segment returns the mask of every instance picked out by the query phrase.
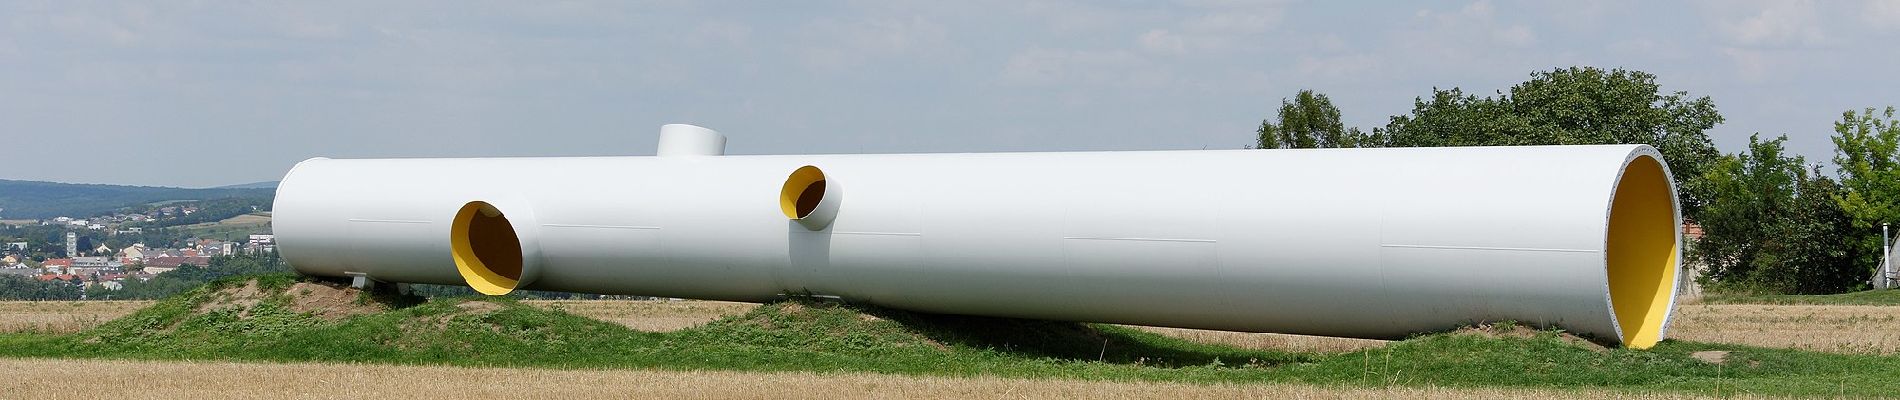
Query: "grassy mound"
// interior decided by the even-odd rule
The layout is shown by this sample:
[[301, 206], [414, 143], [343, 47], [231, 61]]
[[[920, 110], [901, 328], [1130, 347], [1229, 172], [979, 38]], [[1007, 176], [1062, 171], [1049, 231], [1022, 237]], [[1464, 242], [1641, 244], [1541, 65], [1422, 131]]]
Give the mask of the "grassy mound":
[[[351, 362], [559, 368], [626, 368], [833, 371], [857, 371], [910, 374], [1206, 382], [1300, 381], [1319, 384], [1560, 387], [1608, 387], [1639, 391], [1740, 392], [1786, 395], [1887, 395], [1893, 392], [1884, 378], [1900, 373], [1900, 357], [1862, 356], [1669, 341], [1649, 351], [1604, 348], [1554, 331], [1537, 331], [1502, 323], [1398, 341], [1384, 347], [1340, 354], [1302, 353], [1243, 349], [1187, 341], [1111, 325], [924, 314], [825, 302], [795, 300], [766, 305], [694, 328], [664, 333], [640, 332], [615, 324], [495, 298], [420, 298], [362, 293], [337, 284], [282, 275], [217, 281], [88, 331], [69, 335], [0, 334], [0, 356]], [[1696, 352], [1723, 352], [1719, 363], [1694, 358]]]

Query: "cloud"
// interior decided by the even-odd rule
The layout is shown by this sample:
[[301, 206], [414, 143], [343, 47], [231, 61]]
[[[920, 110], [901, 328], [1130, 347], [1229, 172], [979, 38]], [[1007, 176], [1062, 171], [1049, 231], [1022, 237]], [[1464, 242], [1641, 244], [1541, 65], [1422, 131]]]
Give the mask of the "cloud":
[[1060, 85], [1127, 87], [1139, 88], [1156, 88], [1174, 85], [1177, 81], [1171, 72], [1131, 52], [1122, 50], [1096, 51], [1041, 49], [1030, 49], [1012, 56], [1003, 69], [1002, 78], [1007, 83], [1037, 86]]
[[1495, 8], [1489, 0], [1478, 0], [1466, 5], [1455, 12], [1442, 12], [1425, 9], [1419, 10], [1415, 14], [1418, 18], [1427, 22], [1428, 26], [1423, 34], [1430, 36], [1427, 40], [1436, 39], [1442, 43], [1468, 45], [1475, 39], [1484, 43], [1518, 47], [1528, 47], [1537, 43], [1537, 35], [1530, 27], [1520, 24], [1506, 25], [1497, 21]]
[[1301, 56], [1295, 65], [1295, 70], [1303, 75], [1316, 77], [1341, 78], [1361, 77], [1375, 74], [1383, 68], [1384, 60], [1378, 55], [1362, 53], [1354, 53], [1332, 56]]
[[1186, 52], [1187, 48], [1186, 39], [1165, 29], [1155, 29], [1147, 32], [1138, 37], [1137, 44], [1142, 50], [1154, 53], [1180, 54]]
[[1492, 37], [1494, 41], [1504, 44], [1517, 47], [1527, 47], [1536, 43], [1536, 36], [1528, 27], [1521, 25], [1514, 25], [1509, 27], [1500, 29], [1493, 30]]
[[1884, 31], [1889, 30], [1900, 30], [1900, 1], [1888, 0], [1866, 0], [1861, 15], [1863, 20], [1876, 29]]
[[1774, 1], [1753, 4], [1738, 2], [1722, 2], [1723, 6], [1735, 9], [1754, 9], [1758, 11], [1736, 18], [1724, 18], [1717, 23], [1718, 29], [1733, 43], [1752, 46], [1798, 44], [1811, 45], [1824, 43], [1826, 35], [1822, 32], [1813, 1]]
[[1183, 30], [1190, 32], [1216, 34], [1255, 34], [1265, 32], [1279, 23], [1284, 16], [1284, 10], [1276, 6], [1254, 6], [1242, 8], [1224, 8], [1211, 10], [1206, 13], [1189, 19], [1182, 24]]
[[686, 35], [685, 44], [697, 47], [716, 46], [723, 46], [740, 47], [749, 44], [753, 32], [750, 26], [741, 23], [729, 21], [707, 21], [695, 27], [691, 34]]
[[897, 55], [930, 54], [947, 45], [947, 27], [919, 16], [903, 17], [876, 17], [849, 19], [823, 19], [808, 24], [803, 30], [806, 36], [803, 46], [799, 51], [804, 65], [817, 70], [834, 71], [851, 69], [878, 58]]
[[1720, 51], [1732, 61], [1736, 69], [1738, 76], [1747, 81], [1758, 82], [1767, 78], [1772, 67], [1768, 57], [1762, 51], [1742, 48], [1727, 47]]

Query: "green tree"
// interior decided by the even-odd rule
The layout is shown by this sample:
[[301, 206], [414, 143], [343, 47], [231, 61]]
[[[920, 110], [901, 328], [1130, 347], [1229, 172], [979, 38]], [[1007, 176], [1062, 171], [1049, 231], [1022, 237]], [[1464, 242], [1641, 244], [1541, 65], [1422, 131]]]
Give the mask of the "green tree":
[[56, 279], [45, 281], [40, 281], [36, 278], [13, 275], [0, 276], [0, 300], [78, 300], [81, 294], [81, 289], [68, 281]]
[[1277, 115], [1277, 124], [1275, 119], [1263, 120], [1256, 132], [1257, 137], [1256, 148], [1267, 149], [1294, 148], [1322, 148], [1361, 147], [1365, 135], [1356, 128], [1346, 128], [1341, 121], [1341, 113], [1326, 95], [1309, 90], [1301, 90], [1292, 100], [1284, 99]]
[[1785, 248], [1787, 261], [1767, 286], [1784, 293], [1807, 294], [1842, 293], [1860, 288], [1871, 273], [1878, 256], [1877, 246], [1856, 246], [1860, 239], [1877, 237], [1868, 227], [1856, 226], [1850, 214], [1836, 201], [1841, 191], [1839, 184], [1821, 174], [1818, 167], [1810, 171], [1810, 178], [1802, 182], [1798, 188], [1790, 221], [1790, 240]]
[[1895, 121], [1895, 107], [1889, 107], [1879, 115], [1872, 107], [1858, 113], [1852, 110], [1844, 112], [1842, 120], [1835, 123], [1835, 135], [1832, 139], [1836, 147], [1834, 161], [1837, 166], [1843, 188], [1838, 201], [1859, 227], [1874, 227], [1883, 222], [1900, 222], [1900, 121]]
[[[1866, 233], [1856, 238], [1849, 239], [1846, 243], [1862, 253], [1871, 254], [1860, 263], [1870, 270], [1877, 267], [1878, 257], [1882, 244], [1873, 230], [1878, 224], [1900, 221], [1900, 121], [1895, 121], [1895, 107], [1889, 106], [1881, 113], [1870, 107], [1858, 113], [1852, 110], [1844, 112], [1841, 121], [1835, 123], [1835, 135], [1832, 139], [1836, 147], [1834, 161], [1838, 168], [1842, 189], [1834, 199], [1851, 219], [1855, 227], [1864, 229]], [[1872, 271], [1862, 271], [1871, 276]]]
[[1409, 115], [1393, 116], [1385, 127], [1374, 129], [1374, 136], [1382, 141], [1381, 146], [1397, 147], [1491, 146], [1552, 144], [1558, 140], [1549, 132], [1541, 132], [1526, 119], [1513, 111], [1506, 96], [1491, 98], [1465, 94], [1460, 88], [1442, 89], [1434, 88], [1431, 100], [1415, 99], [1415, 107]]
[[1720, 156], [1705, 132], [1723, 120], [1708, 97], [1692, 97], [1685, 92], [1664, 93], [1651, 73], [1619, 69], [1605, 70], [1592, 67], [1570, 67], [1532, 73], [1531, 79], [1491, 98], [1465, 94], [1461, 89], [1434, 90], [1430, 99], [1417, 99], [1411, 114], [1393, 116], [1385, 127], [1375, 129], [1370, 137], [1379, 145], [1400, 147], [1599, 144], [1640, 143], [1655, 146], [1668, 162], [1674, 179], [1688, 187], [1681, 190], [1684, 215], [1694, 220], [1703, 204], [1702, 191], [1694, 187], [1703, 170]]
[[1708, 268], [1704, 278], [1711, 286], [1722, 289], [1811, 294], [1836, 293], [1857, 288], [1866, 277], [1869, 254], [1864, 247], [1842, 245], [1866, 234], [1866, 228], [1857, 228], [1836, 200], [1841, 189], [1837, 183], [1814, 170], [1805, 169], [1805, 159], [1785, 153], [1786, 136], [1764, 141], [1757, 135], [1750, 138], [1748, 152], [1722, 157], [1708, 167], [1702, 180], [1710, 198], [1700, 220], [1707, 234], [1690, 248], [1689, 257]]
[[1705, 236], [1690, 248], [1689, 256], [1708, 269], [1703, 276], [1710, 283], [1738, 287], [1750, 284], [1749, 280], [1760, 275], [1759, 271], [1775, 269], [1789, 230], [1788, 217], [1793, 206], [1797, 184], [1806, 179], [1802, 158], [1786, 156], [1783, 145], [1785, 137], [1762, 142], [1757, 135], [1751, 136], [1747, 152], [1722, 157], [1707, 169], [1703, 178], [1711, 200], [1703, 211], [1700, 221], [1705, 230]]

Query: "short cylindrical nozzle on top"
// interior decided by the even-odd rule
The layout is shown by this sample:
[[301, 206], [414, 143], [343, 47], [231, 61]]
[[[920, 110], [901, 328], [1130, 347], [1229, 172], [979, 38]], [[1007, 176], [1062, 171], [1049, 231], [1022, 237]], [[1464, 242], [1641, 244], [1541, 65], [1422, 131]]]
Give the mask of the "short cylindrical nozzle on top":
[[723, 155], [727, 140], [725, 136], [711, 129], [687, 124], [668, 124], [661, 127], [659, 140], [655, 154], [662, 157], [677, 156], [716, 156]]

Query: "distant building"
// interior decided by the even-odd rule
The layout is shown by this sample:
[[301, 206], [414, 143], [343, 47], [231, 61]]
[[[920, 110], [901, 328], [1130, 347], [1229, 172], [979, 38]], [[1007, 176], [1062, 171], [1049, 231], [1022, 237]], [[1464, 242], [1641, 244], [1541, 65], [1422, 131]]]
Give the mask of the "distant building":
[[20, 242], [10, 242], [6, 243], [7, 248], [18, 251], [26, 251], [31, 243], [22, 241]]
[[207, 266], [211, 257], [193, 256], [179, 256], [177, 257], [161, 257], [155, 258], [145, 261], [143, 271], [154, 275], [172, 271], [184, 265]]
[[111, 258], [103, 256], [93, 256], [91, 257], [75, 257], [71, 258], [71, 266], [75, 268], [104, 268], [113, 267]]
[[135, 244], [122, 250], [118, 253], [123, 264], [135, 264], [142, 263], [152, 253], [143, 243]]
[[73, 260], [69, 258], [56, 258], [54, 259], [46, 259], [41, 265], [41, 269], [50, 273], [65, 273], [72, 268]]
[[270, 234], [254, 234], [249, 236], [248, 244], [253, 246], [270, 245], [274, 245], [274, 235]]
[[1688, 241], [1698, 241], [1705, 235], [1705, 231], [1702, 226], [1693, 221], [1684, 221], [1681, 232]]

